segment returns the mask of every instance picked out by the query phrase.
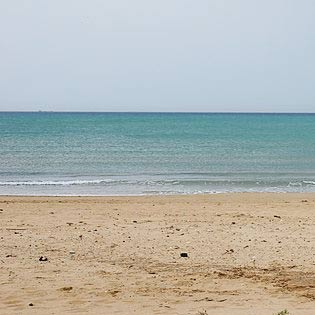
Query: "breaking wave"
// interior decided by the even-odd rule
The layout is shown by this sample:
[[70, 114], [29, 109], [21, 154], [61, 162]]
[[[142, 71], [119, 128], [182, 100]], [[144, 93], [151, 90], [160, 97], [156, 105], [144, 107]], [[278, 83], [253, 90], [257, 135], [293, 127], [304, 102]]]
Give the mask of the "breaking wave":
[[108, 184], [112, 182], [112, 180], [71, 180], [67, 181], [67, 180], [60, 181], [56, 181], [50, 180], [52, 181], [12, 181], [0, 182], [0, 186], [63, 186], [84, 185], [89, 185]]

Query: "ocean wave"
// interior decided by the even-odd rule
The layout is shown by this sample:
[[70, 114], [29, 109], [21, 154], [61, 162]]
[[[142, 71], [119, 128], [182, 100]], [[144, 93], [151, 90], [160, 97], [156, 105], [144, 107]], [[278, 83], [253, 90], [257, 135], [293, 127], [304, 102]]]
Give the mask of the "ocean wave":
[[218, 189], [223, 189], [228, 191], [238, 189], [245, 190], [268, 188], [295, 189], [311, 187], [315, 187], [315, 181], [309, 180], [301, 180], [301, 179], [292, 181], [284, 180], [270, 180], [266, 179], [262, 180], [252, 179], [241, 179], [237, 180], [225, 179], [202, 179], [198, 178], [176, 179], [157, 179], [113, 178], [102, 179], [98, 179], [52, 180], [40, 180], [0, 181], [0, 187], [21, 187], [25, 186], [30, 187], [40, 187], [49, 186], [53, 187], [76, 186], [83, 186], [114, 187], [133, 187], [137, 190], [146, 191], [164, 191], [164, 189], [175, 189], [175, 191], [197, 190], [199, 192], [212, 192]]
[[311, 185], [315, 185], [315, 181], [303, 181], [304, 184]]
[[113, 181], [111, 180], [67, 180], [58, 181], [50, 180], [48, 181], [14, 181], [0, 182], [0, 186], [62, 186], [83, 185], [94, 185], [106, 183], [110, 183]]
[[288, 185], [288, 187], [296, 187], [311, 186], [315, 186], [315, 181], [307, 180], [301, 180], [303, 181], [290, 182]]
[[88, 185], [119, 185], [123, 184], [130, 185], [135, 185], [156, 186], [161, 186], [167, 184], [172, 184], [176, 185], [181, 183], [176, 180], [132, 180], [120, 179], [122, 180], [114, 179], [97, 179], [95, 180], [47, 180], [25, 181], [4, 181], [0, 182], [0, 186], [65, 186]]

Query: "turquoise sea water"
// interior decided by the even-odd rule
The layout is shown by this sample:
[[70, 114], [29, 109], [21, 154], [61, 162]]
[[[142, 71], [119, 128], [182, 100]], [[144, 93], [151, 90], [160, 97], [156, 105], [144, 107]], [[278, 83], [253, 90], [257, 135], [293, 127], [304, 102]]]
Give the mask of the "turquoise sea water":
[[0, 113], [0, 194], [65, 195], [119, 195], [144, 194], [203, 193], [245, 191], [258, 191], [295, 192], [315, 191], [315, 115], [309, 114], [224, 114], [106, 113]]

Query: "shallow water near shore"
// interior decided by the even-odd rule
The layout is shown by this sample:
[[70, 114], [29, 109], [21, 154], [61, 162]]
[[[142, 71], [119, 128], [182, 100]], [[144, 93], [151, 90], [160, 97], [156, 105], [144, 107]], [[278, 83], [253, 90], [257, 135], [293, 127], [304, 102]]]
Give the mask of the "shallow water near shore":
[[0, 194], [41, 195], [115, 195], [182, 194], [232, 192], [315, 192], [315, 114], [235, 114], [143, 113], [40, 113], [0, 113]]

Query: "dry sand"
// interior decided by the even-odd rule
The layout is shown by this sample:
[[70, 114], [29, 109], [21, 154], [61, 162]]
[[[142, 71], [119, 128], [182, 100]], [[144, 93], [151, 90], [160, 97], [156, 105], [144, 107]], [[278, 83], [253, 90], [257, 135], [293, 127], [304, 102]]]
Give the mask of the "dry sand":
[[[315, 314], [315, 194], [242, 194], [179, 196], [113, 197], [0, 197], [0, 284], [0, 314], [212, 314], [237, 315], [256, 314], [271, 315], [286, 309], [292, 314]], [[180, 253], [188, 253], [188, 258], [180, 257]], [[42, 255], [44, 261], [38, 261]]]

